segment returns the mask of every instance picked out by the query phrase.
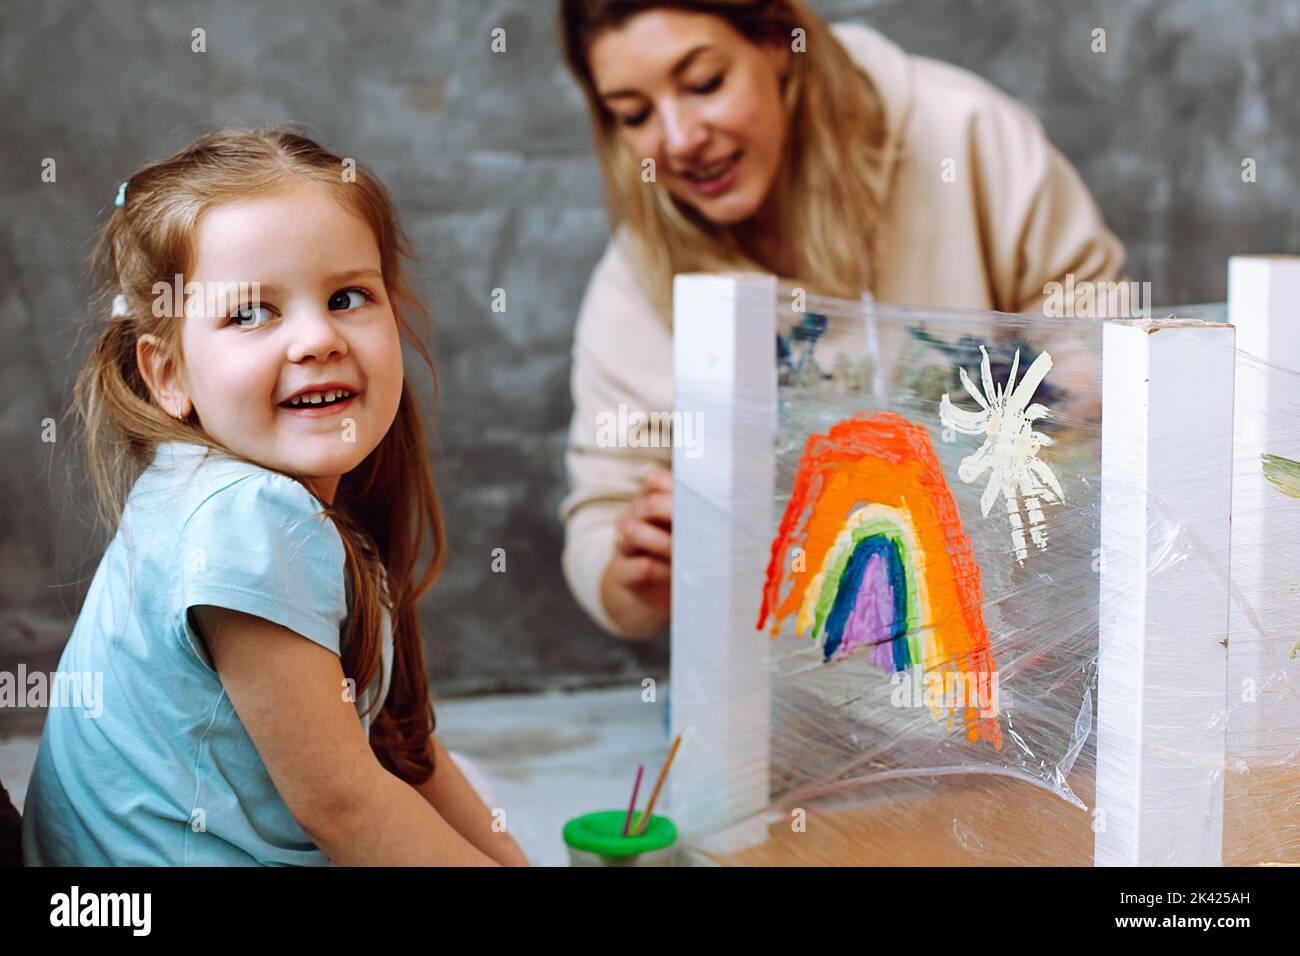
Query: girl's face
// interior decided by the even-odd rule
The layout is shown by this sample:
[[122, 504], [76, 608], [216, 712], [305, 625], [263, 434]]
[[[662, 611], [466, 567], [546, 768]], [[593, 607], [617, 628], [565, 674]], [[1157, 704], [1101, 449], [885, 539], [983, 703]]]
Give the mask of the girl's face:
[[596, 89], [635, 157], [653, 159], [656, 181], [715, 224], [734, 225], [754, 215], [767, 197], [780, 164], [788, 125], [780, 87], [792, 51], [784, 44], [755, 45], [719, 16], [660, 8], [635, 15], [618, 28], [605, 31], [591, 43], [588, 55]]
[[[379, 443], [395, 419], [404, 381], [399, 329], [383, 283], [379, 249], [369, 225], [318, 188], [295, 186], [271, 194], [224, 204], [202, 214], [196, 229], [194, 270], [184, 278], [186, 305], [181, 334], [182, 367], [172, 370], [145, 335], [137, 353], [158, 401], [173, 415], [193, 410], [206, 433], [228, 449], [276, 471], [295, 471], [307, 477], [318, 498], [331, 503], [341, 476], [357, 466]], [[321, 392], [335, 392], [335, 401], [291, 407], [290, 400], [307, 393], [311, 400], [322, 400]]]

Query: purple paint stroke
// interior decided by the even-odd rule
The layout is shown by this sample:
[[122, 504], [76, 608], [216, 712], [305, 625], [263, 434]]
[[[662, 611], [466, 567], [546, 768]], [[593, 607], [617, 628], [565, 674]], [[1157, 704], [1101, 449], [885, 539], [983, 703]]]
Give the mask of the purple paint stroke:
[[887, 671], [893, 670], [893, 652], [891, 643], [895, 598], [889, 579], [886, 562], [881, 555], [873, 555], [867, 563], [852, 611], [846, 621], [841, 645], [837, 650], [836, 657], [842, 659], [864, 644], [872, 644], [871, 658], [873, 665]]

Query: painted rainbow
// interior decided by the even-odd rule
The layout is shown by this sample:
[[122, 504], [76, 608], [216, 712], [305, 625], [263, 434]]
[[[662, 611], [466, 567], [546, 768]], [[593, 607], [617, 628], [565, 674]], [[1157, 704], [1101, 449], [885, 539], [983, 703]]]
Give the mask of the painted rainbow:
[[994, 667], [983, 617], [980, 572], [926, 428], [890, 412], [848, 419], [809, 439], [795, 475], [792, 493], [770, 553], [758, 628], [772, 618], [772, 635], [778, 635], [783, 621], [794, 614], [796, 636], [810, 635], [822, 645], [824, 661], [831, 662], [857, 652], [869, 653], [872, 663], [885, 671], [964, 675], [963, 684], [980, 688], [980, 706], [961, 708], [960, 719], [972, 741], [983, 737], [1001, 745], [997, 720], [984, 705]]

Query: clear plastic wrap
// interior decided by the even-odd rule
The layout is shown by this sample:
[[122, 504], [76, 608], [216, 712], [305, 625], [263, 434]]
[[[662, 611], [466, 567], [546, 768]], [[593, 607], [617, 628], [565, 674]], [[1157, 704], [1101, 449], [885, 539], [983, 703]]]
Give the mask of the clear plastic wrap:
[[705, 858], [737, 864], [937, 864], [1250, 863], [1300, 861], [1297, 666], [1289, 651], [1300, 635], [1300, 472], [1299, 377], [1238, 351], [1221, 306], [1170, 319], [1118, 321], [910, 309], [820, 299], [758, 280], [705, 277], [677, 293], [677, 414], [698, 416], [699, 449], [675, 456], [672, 717], [685, 742], [674, 774], [673, 807], [685, 841]]

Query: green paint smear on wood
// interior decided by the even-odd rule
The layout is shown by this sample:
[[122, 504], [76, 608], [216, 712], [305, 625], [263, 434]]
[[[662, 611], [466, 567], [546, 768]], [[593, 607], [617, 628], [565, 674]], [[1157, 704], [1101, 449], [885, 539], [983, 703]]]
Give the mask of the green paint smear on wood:
[[1300, 463], [1283, 457], [1269, 454], [1262, 454], [1261, 459], [1264, 477], [1285, 494], [1294, 498], [1300, 498]]

